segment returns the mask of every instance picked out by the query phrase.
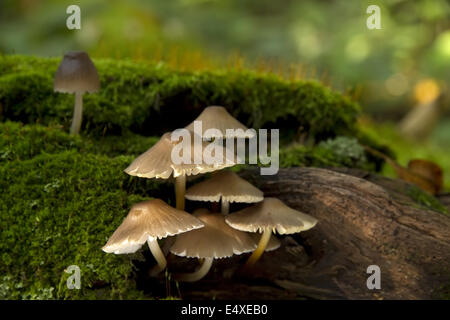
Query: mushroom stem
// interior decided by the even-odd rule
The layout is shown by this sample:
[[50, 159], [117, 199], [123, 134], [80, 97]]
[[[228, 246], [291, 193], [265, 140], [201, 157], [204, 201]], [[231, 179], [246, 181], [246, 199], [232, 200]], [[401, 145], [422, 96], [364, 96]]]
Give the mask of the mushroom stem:
[[264, 252], [270, 239], [272, 232], [273, 231], [269, 228], [265, 228], [259, 242], [257, 247], [247, 261], [244, 267], [247, 268], [253, 266]]
[[200, 267], [195, 271], [191, 273], [186, 273], [178, 274], [174, 275], [174, 277], [177, 281], [190, 282], [194, 282], [199, 280], [203, 278], [209, 271], [212, 265], [214, 258], [205, 258], [202, 263]]
[[79, 92], [75, 92], [75, 102], [74, 113], [72, 123], [70, 130], [70, 135], [75, 135], [79, 133], [81, 125], [82, 120], [83, 102], [83, 93]]
[[221, 213], [226, 215], [227, 214], [229, 213], [229, 201], [223, 199], [225, 198], [221, 197]]
[[184, 210], [185, 206], [185, 201], [186, 181], [186, 176], [184, 175], [180, 175], [175, 178], [175, 184], [176, 204], [176, 208], [180, 210]]
[[147, 241], [149, 248], [158, 264], [158, 265], [153, 268], [150, 272], [151, 275], [155, 275], [157, 274], [166, 268], [167, 262], [167, 261], [160, 247], [156, 238], [152, 239], [149, 238]]

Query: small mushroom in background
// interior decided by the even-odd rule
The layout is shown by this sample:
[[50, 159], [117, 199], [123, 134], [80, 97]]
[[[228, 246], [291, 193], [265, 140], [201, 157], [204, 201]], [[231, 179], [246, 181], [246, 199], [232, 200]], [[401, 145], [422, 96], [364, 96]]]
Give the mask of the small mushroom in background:
[[[224, 159], [221, 163], [208, 164], [204, 162], [200, 164], [194, 164], [194, 135], [191, 133], [191, 164], [185, 164], [184, 163], [176, 164], [171, 157], [173, 148], [179, 143], [183, 143], [180, 140], [176, 141], [171, 141], [171, 132], [166, 132], [157, 143], [148, 150], [136, 158], [124, 171], [130, 175], [147, 178], [157, 178], [168, 179], [172, 174], [175, 179], [175, 183], [176, 205], [177, 209], [184, 210], [185, 204], [186, 176], [191, 175], [195, 175], [222, 169], [226, 167], [234, 166], [236, 158], [230, 159], [226, 158], [228, 153], [224, 149], [223, 153]], [[202, 142], [204, 149], [206, 143]]]
[[222, 170], [213, 175], [212, 177], [189, 188], [186, 192], [186, 199], [197, 201], [204, 201], [217, 202], [221, 201], [221, 211], [224, 215], [229, 213], [229, 206], [230, 202], [247, 203], [253, 203], [261, 201], [264, 199], [263, 192], [233, 172], [228, 170]]
[[198, 219], [184, 211], [173, 208], [160, 199], [154, 199], [138, 203], [133, 206], [127, 216], [116, 230], [102, 249], [105, 252], [119, 254], [135, 253], [146, 241], [158, 265], [152, 273], [158, 273], [166, 268], [167, 262], [165, 257], [161, 250], [157, 240], [196, 229], [202, 228], [205, 225]]
[[75, 102], [74, 113], [71, 127], [70, 134], [77, 134], [79, 133], [82, 121], [83, 101], [83, 94], [87, 92], [90, 93], [98, 92], [100, 88], [100, 82], [97, 70], [89, 56], [86, 52], [78, 51], [66, 53], [56, 72], [54, 80], [54, 91], [65, 93], [75, 93]]
[[292, 234], [311, 229], [315, 226], [318, 220], [311, 216], [300, 212], [287, 206], [280, 200], [276, 198], [266, 198], [262, 201], [252, 206], [231, 214], [225, 218], [226, 223], [237, 230], [256, 233], [257, 232], [262, 233], [257, 249], [252, 254], [247, 261], [245, 267], [250, 267], [260, 258], [270, 240], [272, 232], [277, 232], [280, 234]]
[[204, 223], [205, 227], [201, 229], [191, 231], [177, 236], [175, 242], [169, 251], [178, 256], [192, 258], [202, 259], [202, 264], [194, 273], [175, 274], [174, 278], [179, 281], [192, 282], [200, 280], [207, 274], [211, 267], [214, 259], [228, 258], [235, 254], [237, 255], [255, 250], [256, 244], [249, 234], [232, 228], [225, 223], [223, 215], [218, 213], [211, 213], [206, 209], [198, 209], [192, 214], [197, 218]]
[[[220, 137], [220, 136], [213, 134], [208, 134], [204, 133], [209, 129], [218, 129], [221, 133], [221, 138], [252, 138], [255, 134], [247, 135], [246, 136], [245, 132], [248, 128], [232, 116], [224, 107], [220, 106], [210, 106], [205, 108], [199, 116], [185, 128], [190, 131], [194, 132], [194, 121], [202, 121], [202, 130], [201, 134], [202, 138], [209, 139]], [[241, 129], [244, 131], [238, 132], [234, 135], [227, 135], [226, 129]]]

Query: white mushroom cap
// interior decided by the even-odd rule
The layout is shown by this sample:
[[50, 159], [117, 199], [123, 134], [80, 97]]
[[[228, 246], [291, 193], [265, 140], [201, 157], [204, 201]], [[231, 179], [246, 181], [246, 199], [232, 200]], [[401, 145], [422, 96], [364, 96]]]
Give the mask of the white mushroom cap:
[[307, 230], [315, 226], [318, 220], [311, 216], [286, 206], [282, 201], [276, 198], [265, 198], [264, 200], [252, 206], [231, 214], [226, 217], [226, 222], [232, 227], [238, 230], [252, 232], [262, 232], [267, 228], [271, 229], [274, 233], [277, 232], [280, 234], [289, 234], [296, 233]]
[[163, 201], [159, 199], [152, 199], [152, 200], [141, 202], [134, 205], [127, 216], [116, 230], [102, 249], [105, 252], [118, 254], [131, 253], [135, 252], [148, 240], [152, 240], [164, 238], [168, 236], [172, 236], [195, 229], [201, 228], [205, 225], [201, 221], [184, 211], [173, 208]]
[[[216, 137], [216, 135], [211, 135], [205, 134], [205, 131], [209, 129], [218, 129], [222, 134], [222, 138], [250, 138], [254, 136], [254, 133], [246, 136], [245, 132], [248, 128], [232, 116], [228, 112], [224, 107], [220, 106], [210, 106], [205, 108], [199, 116], [191, 123], [185, 128], [191, 131], [194, 131], [194, 121], [202, 121], [202, 131], [201, 136], [208, 139]], [[233, 135], [227, 135], [226, 129], [241, 129], [244, 131], [241, 133], [237, 132], [237, 134]]]
[[56, 72], [54, 80], [54, 89], [56, 92], [71, 93], [77, 92], [82, 93], [88, 92], [90, 93], [99, 91], [100, 85], [100, 80], [96, 69], [87, 52], [75, 51], [66, 53]]
[[222, 199], [229, 202], [248, 203], [258, 202], [263, 200], [263, 192], [233, 172], [228, 170], [223, 170], [216, 173], [209, 179], [199, 183], [189, 188], [186, 192], [185, 197], [190, 200], [199, 201], [203, 201], [218, 202]]
[[[191, 164], [186, 164], [182, 163], [178, 164], [174, 163], [171, 156], [172, 150], [178, 143], [182, 143], [181, 140], [177, 141], [171, 141], [171, 132], [166, 132], [155, 145], [135, 159], [124, 171], [130, 175], [148, 178], [159, 178], [168, 179], [172, 173], [174, 177], [185, 175], [195, 175], [222, 169], [236, 164], [237, 160], [236, 156], [234, 154], [232, 159], [227, 157], [227, 153], [225, 148], [223, 148], [223, 161], [219, 163], [208, 164], [203, 161], [199, 164], [194, 164], [194, 134], [191, 134]], [[208, 143], [202, 142], [202, 151]]]
[[226, 224], [223, 215], [218, 213], [211, 213], [205, 209], [200, 209], [195, 211], [193, 215], [204, 223], [205, 227], [201, 229], [191, 231], [177, 236], [175, 243], [169, 251], [175, 255], [192, 258], [223, 258], [230, 257], [234, 254], [238, 255], [247, 252], [253, 251], [256, 247], [256, 243], [247, 233], [233, 229]]

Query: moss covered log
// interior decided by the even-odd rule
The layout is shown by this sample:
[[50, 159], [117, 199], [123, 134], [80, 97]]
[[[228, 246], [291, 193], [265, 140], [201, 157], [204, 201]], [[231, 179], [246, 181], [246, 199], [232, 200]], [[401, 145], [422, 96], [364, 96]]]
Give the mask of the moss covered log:
[[[185, 126], [200, 113], [206, 105], [223, 105], [236, 117], [250, 127], [281, 128], [285, 130], [296, 130], [301, 127], [312, 136], [320, 139], [341, 135], [350, 135], [356, 133], [355, 122], [359, 112], [359, 106], [349, 98], [314, 81], [285, 81], [273, 75], [263, 75], [249, 71], [183, 72], [172, 70], [161, 64], [136, 63], [130, 61], [93, 59], [101, 79], [101, 91], [97, 94], [87, 94], [84, 98], [83, 130], [101, 135], [112, 133], [121, 133], [126, 130], [145, 135], [159, 135], [163, 132]], [[42, 58], [2, 55], [0, 59], [0, 120], [10, 120], [28, 123], [38, 122], [42, 124], [57, 123], [69, 128], [73, 110], [73, 95], [53, 92], [53, 80], [60, 58]]]

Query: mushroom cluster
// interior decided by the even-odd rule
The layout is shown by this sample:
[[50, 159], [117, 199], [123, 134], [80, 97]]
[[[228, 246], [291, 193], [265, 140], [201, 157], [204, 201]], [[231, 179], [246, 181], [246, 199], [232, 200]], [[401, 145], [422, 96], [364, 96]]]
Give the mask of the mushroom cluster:
[[[233, 172], [224, 168], [237, 164], [239, 160], [235, 153], [230, 158], [228, 150], [220, 144], [223, 149], [221, 161], [210, 163], [191, 161], [187, 163], [180, 163], [172, 159], [172, 151], [183, 143], [182, 139], [174, 139], [172, 134], [169, 132], [164, 134], [156, 144], [135, 159], [125, 170], [127, 174], [140, 177], [167, 179], [173, 176], [175, 180], [176, 209], [159, 199], [155, 199], [138, 203], [133, 206], [127, 216], [102, 249], [109, 253], [121, 254], [136, 252], [146, 241], [157, 263], [151, 274], [156, 274], [165, 269], [167, 264], [165, 254], [158, 245], [158, 239], [176, 236], [170, 244], [170, 253], [182, 257], [199, 259], [201, 264], [197, 270], [192, 273], [176, 274], [175, 279], [182, 281], [197, 281], [204, 277], [210, 269], [214, 260], [252, 252], [246, 264], [246, 268], [252, 266], [260, 257], [264, 251], [276, 250], [280, 245], [280, 241], [271, 233], [290, 234], [307, 230], [315, 226], [317, 222], [315, 218], [286, 206], [283, 202], [275, 198], [264, 198], [263, 192]], [[243, 124], [229, 114], [225, 107], [211, 106], [204, 109], [197, 119], [185, 128], [190, 132], [190, 140], [200, 139], [202, 146], [207, 147], [208, 141], [217, 142], [218, 139], [239, 139], [252, 138]], [[221, 212], [213, 212], [203, 207], [198, 207], [191, 215], [185, 211], [185, 200], [221, 203]], [[211, 177], [186, 189], [186, 176], [214, 172]], [[241, 210], [230, 214], [231, 203], [243, 203], [252, 205]], [[193, 160], [198, 152], [191, 143], [189, 158]], [[196, 137], [195, 121], [200, 121], [202, 130]]]

